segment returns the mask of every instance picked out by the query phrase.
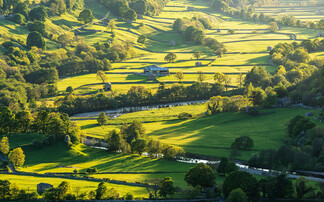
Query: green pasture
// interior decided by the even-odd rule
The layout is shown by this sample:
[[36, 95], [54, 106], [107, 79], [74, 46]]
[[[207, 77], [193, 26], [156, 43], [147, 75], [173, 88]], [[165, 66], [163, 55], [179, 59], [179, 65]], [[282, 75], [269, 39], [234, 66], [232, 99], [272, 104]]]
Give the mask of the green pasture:
[[148, 136], [158, 139], [165, 143], [174, 144], [181, 146], [188, 152], [219, 157], [226, 156], [228, 157], [230, 153], [230, 147], [235, 138], [246, 135], [250, 136], [254, 141], [253, 151], [241, 151], [241, 156], [237, 157], [240, 159], [247, 160], [252, 154], [264, 149], [275, 149], [281, 146], [286, 138], [285, 127], [287, 121], [297, 115], [302, 115], [310, 110], [299, 109], [274, 109], [264, 110], [261, 112], [270, 114], [259, 116], [251, 116], [244, 113], [223, 113], [211, 116], [186, 121], [174, 120], [169, 121], [148, 123], [144, 124], [147, 130]]
[[[11, 182], [12, 183], [16, 183], [21, 189], [28, 190], [28, 188], [30, 192], [36, 192], [37, 190], [37, 184], [42, 183], [40, 182], [47, 183], [48, 183], [56, 187], [57, 186], [63, 181], [66, 181], [70, 183], [71, 187], [71, 192], [74, 193], [79, 189], [79, 194], [83, 192], [95, 191], [96, 190], [99, 183], [99, 182], [88, 181], [84, 180], [73, 180], [56, 177], [50, 177], [28, 176], [8, 174], [1, 174], [1, 180], [7, 180]], [[108, 183], [108, 188], [114, 188], [122, 196], [129, 192], [133, 194], [135, 198], [136, 197], [140, 198], [144, 197], [148, 197], [148, 193], [144, 187], [129, 186], [123, 185], [112, 184]]]
[[190, 168], [190, 164], [183, 163], [161, 159], [154, 159], [147, 157], [141, 157], [137, 155], [129, 155], [114, 153], [110, 153], [104, 150], [90, 148], [80, 144], [81, 145], [73, 146], [70, 150], [63, 142], [40, 149], [35, 149], [31, 146], [26, 146], [22, 147], [26, 156], [26, 160], [24, 166], [18, 169], [22, 171], [42, 173], [51, 172], [72, 172], [76, 169], [83, 173], [87, 168], [96, 167], [99, 172], [157, 172], [161, 171], [174, 172], [185, 172]]

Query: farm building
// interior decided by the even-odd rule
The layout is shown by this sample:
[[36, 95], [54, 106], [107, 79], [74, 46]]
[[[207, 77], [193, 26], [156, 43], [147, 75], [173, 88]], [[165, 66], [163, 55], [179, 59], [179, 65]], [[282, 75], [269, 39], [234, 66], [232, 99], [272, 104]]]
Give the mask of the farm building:
[[144, 75], [148, 75], [149, 77], [149, 75], [160, 76], [164, 76], [169, 75], [169, 68], [165, 68], [160, 66], [154, 65], [150, 65], [152, 66], [148, 66], [143, 68], [144, 72]]
[[324, 37], [324, 34], [322, 32], [318, 32], [317, 35], [317, 37]]
[[107, 82], [104, 87], [104, 90], [107, 91], [111, 91], [112, 90], [112, 86], [110, 82]]
[[268, 46], [267, 49], [267, 51], [270, 51], [274, 48], [272, 46]]
[[37, 191], [40, 195], [46, 191], [46, 189], [54, 188], [53, 187], [53, 185], [46, 183], [39, 183], [37, 186]]

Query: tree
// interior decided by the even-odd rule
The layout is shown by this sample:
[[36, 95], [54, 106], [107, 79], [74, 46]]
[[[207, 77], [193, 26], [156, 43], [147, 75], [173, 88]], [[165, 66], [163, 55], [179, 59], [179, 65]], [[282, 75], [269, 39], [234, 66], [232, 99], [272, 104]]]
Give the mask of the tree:
[[32, 124], [33, 120], [32, 114], [28, 111], [21, 111], [17, 113], [16, 117], [17, 123], [16, 122], [17, 126], [17, 129], [18, 131], [27, 132]]
[[165, 57], [164, 60], [169, 62], [170, 63], [174, 63], [177, 57], [176, 54], [171, 52], [172, 53], [168, 53]]
[[15, 116], [9, 108], [5, 106], [1, 106], [3, 107], [0, 107], [0, 134], [7, 134], [13, 131], [14, 130], [15, 122]]
[[196, 51], [193, 55], [198, 61], [201, 56], [201, 52], [200, 51]]
[[118, 152], [118, 151], [122, 150], [124, 142], [124, 141], [121, 136], [116, 130], [112, 130], [108, 135], [108, 138], [106, 139], [108, 151], [114, 152]]
[[73, 93], [73, 89], [74, 90], [72, 86], [68, 86], [66, 89], [66, 92], [69, 93]]
[[186, 174], [184, 180], [188, 183], [186, 184], [190, 185], [194, 187], [196, 186], [207, 187], [212, 187], [215, 185], [215, 181], [216, 177], [213, 172], [213, 171], [210, 166], [206, 165], [202, 163], [200, 163], [190, 169]]
[[32, 32], [28, 35], [27, 40], [27, 44], [26, 44], [28, 49], [31, 49], [31, 47], [36, 46], [38, 48], [45, 49], [46, 47], [46, 43], [42, 35], [38, 32], [34, 32], [36, 31]]
[[67, 32], [63, 34], [58, 37], [58, 41], [61, 45], [62, 44], [63, 47], [67, 45], [72, 43], [74, 41], [75, 37], [74, 33], [72, 32]]
[[225, 176], [226, 171], [226, 167], [229, 161], [228, 160], [226, 157], [222, 157], [219, 164], [217, 168], [217, 172], [220, 173], [224, 174]]
[[83, 23], [88, 23], [92, 22], [95, 18], [93, 15], [91, 10], [89, 9], [85, 9], [79, 14], [78, 19], [78, 21], [85, 22]]
[[227, 198], [229, 196], [230, 192], [238, 188], [240, 188], [246, 193], [248, 197], [258, 197], [259, 194], [258, 189], [258, 183], [256, 179], [249, 173], [244, 171], [237, 171], [230, 173], [225, 179], [225, 180], [223, 184], [223, 190], [224, 196]]
[[7, 180], [0, 180], [0, 198], [1, 200], [6, 199], [10, 199], [10, 185], [11, 183]]
[[221, 85], [222, 85], [222, 84], [225, 80], [225, 75], [224, 74], [220, 72], [216, 72], [214, 76], [214, 78], [215, 82]]
[[25, 16], [19, 13], [18, 13], [14, 15], [14, 19], [13, 19], [15, 23], [20, 24], [24, 24], [26, 21]]
[[43, 6], [41, 6], [39, 7], [33, 8], [29, 13], [29, 17], [31, 21], [35, 21], [36, 20], [44, 22], [45, 20], [48, 16], [46, 10], [47, 9]]
[[57, 190], [58, 199], [60, 200], [64, 200], [66, 196], [70, 190], [71, 188], [70, 183], [66, 181], [62, 181], [59, 186], [58, 186], [56, 190]]
[[184, 79], [184, 75], [183, 72], [176, 72], [175, 76], [178, 81], [180, 82], [182, 82], [180, 81]]
[[108, 79], [108, 78], [104, 71], [100, 70], [98, 71], [97, 72], [97, 76], [96, 74], [97, 79], [102, 81], [102, 83], [106, 83]]
[[147, 38], [146, 35], [140, 35], [138, 38], [137, 42], [140, 43], [144, 44]]
[[101, 112], [98, 117], [97, 120], [98, 124], [101, 125], [106, 125], [108, 123], [108, 119], [105, 113], [103, 112]]
[[229, 85], [231, 82], [231, 78], [227, 75], [225, 75], [224, 80], [225, 88], [227, 92]]
[[270, 32], [276, 32], [280, 29], [279, 28], [276, 22], [270, 22], [269, 24], [269, 28]]
[[112, 200], [116, 199], [118, 194], [116, 190], [114, 188], [108, 189], [108, 184], [105, 182], [101, 182], [100, 184], [99, 182], [98, 188], [96, 190], [96, 197], [94, 197], [98, 200]]
[[201, 83], [206, 80], [206, 76], [205, 75], [202, 71], [198, 71], [197, 73], [198, 77], [197, 76], [197, 81]]
[[165, 177], [160, 183], [160, 188], [159, 195], [166, 198], [168, 194], [172, 199], [173, 194], [174, 196], [175, 188], [173, 184], [174, 183], [171, 177]]
[[225, 168], [225, 172], [228, 174], [230, 174], [232, 172], [238, 171], [238, 167], [236, 166], [235, 162], [228, 162], [228, 163]]
[[295, 187], [297, 195], [297, 199], [301, 199], [307, 194], [315, 190], [315, 188], [311, 186], [307, 185], [308, 180], [307, 179], [303, 177], [300, 177], [296, 180]]
[[39, 32], [42, 36], [46, 36], [45, 23], [40, 21], [35, 21], [31, 23], [28, 23], [27, 28], [32, 32]]
[[9, 153], [10, 146], [9, 145], [9, 139], [7, 137], [3, 137], [0, 142], [0, 152], [5, 155]]
[[115, 28], [116, 29], [117, 28], [116, 23], [117, 22], [113, 19], [109, 21], [107, 27], [107, 28], [111, 30], [111, 32], [113, 32]]
[[20, 148], [22, 147], [19, 147], [15, 149], [9, 153], [8, 157], [10, 161], [11, 162], [12, 162], [14, 166], [19, 167], [19, 166], [23, 166], [25, 161], [25, 155], [22, 149]]
[[12, 183], [10, 186], [10, 196], [11, 194], [10, 199], [13, 200], [18, 200], [19, 198], [19, 194], [20, 190], [19, 186], [15, 183]]
[[232, 143], [231, 147], [232, 149], [247, 150], [251, 149], [254, 145], [253, 139], [252, 139], [248, 136], [241, 136], [241, 137], [234, 139], [236, 140]]
[[131, 145], [131, 149], [133, 153], [137, 153], [141, 156], [144, 151], [145, 151], [147, 144], [147, 140], [140, 138], [138, 139], [136, 139], [132, 141]]
[[129, 10], [125, 12], [123, 16], [124, 20], [136, 21], [137, 17], [137, 16], [136, 12], [132, 9], [129, 9]]
[[241, 188], [237, 188], [237, 189], [232, 190], [229, 195], [229, 196], [226, 201], [229, 202], [248, 202], [248, 199], [246, 195]]

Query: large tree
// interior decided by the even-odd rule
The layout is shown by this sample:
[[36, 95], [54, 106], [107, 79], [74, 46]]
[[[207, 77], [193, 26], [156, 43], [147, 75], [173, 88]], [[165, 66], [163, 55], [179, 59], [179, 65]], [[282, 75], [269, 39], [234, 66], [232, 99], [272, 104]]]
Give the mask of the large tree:
[[171, 52], [172, 53], [169, 53], [165, 56], [164, 60], [170, 62], [168, 63], [173, 63], [176, 59], [177, 58], [176, 54]]
[[178, 81], [180, 82], [182, 82], [180, 81], [184, 79], [184, 75], [183, 72], [176, 72], [175, 76]]
[[41, 6], [39, 7], [34, 8], [30, 11], [29, 15], [29, 19], [30, 17], [31, 21], [35, 21], [36, 20], [44, 22], [47, 17], [48, 17], [47, 15], [46, 8], [43, 6]]
[[46, 47], [46, 43], [42, 35], [38, 32], [34, 31], [35, 32], [32, 32], [28, 35], [27, 40], [27, 44], [26, 44], [28, 49], [30, 49], [34, 46], [36, 46], [38, 48], [45, 49]]
[[8, 157], [10, 161], [11, 162], [12, 162], [14, 166], [19, 167], [19, 166], [23, 166], [25, 161], [25, 155], [22, 149], [20, 148], [22, 147], [19, 147], [13, 150], [9, 153]]
[[109, 28], [111, 32], [113, 32], [115, 28], [116, 29], [117, 28], [116, 23], [117, 22], [113, 19], [109, 21], [107, 27], [108, 30]]
[[205, 187], [213, 187], [215, 184], [215, 180], [216, 178], [210, 166], [200, 163], [190, 169], [186, 174], [184, 179], [187, 183], [187, 184], [192, 186], [194, 187], [198, 186]]
[[269, 24], [269, 28], [270, 32], [276, 32], [280, 29], [279, 28], [276, 22], [270, 22]]
[[172, 195], [173, 196], [175, 192], [175, 188], [173, 184], [173, 181], [171, 177], [165, 177], [160, 183], [160, 188], [159, 195], [163, 197], [166, 197], [168, 194], [172, 199]]
[[248, 197], [257, 197], [259, 196], [258, 187], [258, 183], [256, 179], [249, 173], [244, 171], [236, 171], [231, 173], [226, 177], [224, 182], [223, 185], [223, 192], [226, 198], [229, 196], [230, 192], [238, 188], [240, 188], [246, 193]]
[[95, 18], [93, 15], [91, 10], [89, 9], [85, 9], [79, 14], [78, 19], [78, 21], [85, 22], [83, 23], [88, 23], [92, 22]]

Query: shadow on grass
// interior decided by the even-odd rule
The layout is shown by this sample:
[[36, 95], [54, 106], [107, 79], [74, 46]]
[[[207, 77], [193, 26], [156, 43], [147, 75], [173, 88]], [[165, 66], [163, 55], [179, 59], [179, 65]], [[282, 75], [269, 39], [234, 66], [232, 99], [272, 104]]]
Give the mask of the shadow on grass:
[[134, 80], [143, 82], [148, 81], [148, 77], [146, 76], [139, 75], [129, 74], [128, 76], [127, 74], [126, 80], [131, 81], [133, 81]]
[[83, 24], [77, 22], [69, 21], [65, 19], [59, 19], [61, 20], [56, 20], [52, 21], [52, 23], [59, 26], [64, 25], [70, 28], [80, 26]]

